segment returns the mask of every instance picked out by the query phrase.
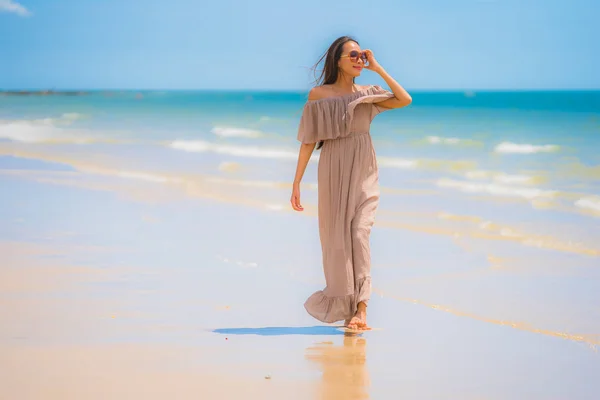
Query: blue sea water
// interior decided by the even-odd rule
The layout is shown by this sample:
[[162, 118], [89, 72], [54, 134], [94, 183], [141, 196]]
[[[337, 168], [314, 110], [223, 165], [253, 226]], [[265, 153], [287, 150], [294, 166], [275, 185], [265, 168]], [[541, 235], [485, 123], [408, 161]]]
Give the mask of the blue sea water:
[[[517, 221], [573, 221], [596, 233], [600, 214], [600, 91], [549, 91], [545, 92], [415, 92], [410, 107], [384, 112], [373, 121], [372, 132], [380, 167], [380, 184], [387, 191], [432, 191], [418, 196], [389, 195], [382, 198], [383, 209], [392, 212], [474, 214], [485, 219], [493, 217], [511, 223]], [[286, 208], [290, 182], [293, 178], [298, 148], [296, 133], [306, 94], [297, 92], [102, 91], [94, 91], [76, 95], [50, 95], [42, 96], [0, 95], [0, 155], [22, 157], [65, 163], [76, 169], [103, 171], [123, 178], [156, 183], [174, 182], [190, 175], [202, 175], [204, 193], [216, 190], [227, 197], [237, 197], [242, 193], [275, 209]], [[314, 189], [318, 154], [317, 150], [305, 174], [304, 182]], [[306, 189], [305, 201], [316, 204], [315, 191]]]

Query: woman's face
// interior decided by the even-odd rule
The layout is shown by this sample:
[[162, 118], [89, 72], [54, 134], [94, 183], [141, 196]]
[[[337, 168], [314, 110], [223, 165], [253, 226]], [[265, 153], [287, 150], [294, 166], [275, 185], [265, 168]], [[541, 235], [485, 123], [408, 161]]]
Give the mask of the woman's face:
[[364, 66], [364, 58], [361, 48], [356, 42], [350, 41], [344, 44], [342, 53], [341, 57], [338, 61], [338, 65], [343, 74], [347, 76], [356, 77], [360, 75]]

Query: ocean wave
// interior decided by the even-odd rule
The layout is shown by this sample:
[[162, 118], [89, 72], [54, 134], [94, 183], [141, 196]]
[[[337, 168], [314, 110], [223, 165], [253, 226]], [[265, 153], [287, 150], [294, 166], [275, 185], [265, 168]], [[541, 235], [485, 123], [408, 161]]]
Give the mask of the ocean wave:
[[0, 139], [5, 139], [17, 142], [28, 143], [62, 143], [83, 144], [95, 142], [111, 142], [111, 140], [93, 135], [88, 131], [80, 129], [64, 128], [74, 121], [85, 117], [81, 114], [75, 113], [66, 113], [57, 118], [49, 118], [26, 120], [0, 120]]
[[240, 157], [275, 159], [280, 159], [297, 160], [298, 152], [286, 149], [280, 149], [255, 146], [239, 146], [219, 144], [204, 141], [192, 140], [175, 140], [168, 145], [173, 149], [190, 152], [210, 152], [218, 154]]
[[[255, 145], [251, 146], [247, 145], [236, 145], [198, 140], [187, 140], [179, 139], [168, 143], [167, 146], [172, 149], [189, 152], [206, 153], [212, 153], [229, 156], [240, 157], [297, 161], [298, 157], [298, 150], [289, 148], [266, 147]], [[382, 168], [393, 168], [411, 170], [418, 169], [438, 171], [446, 171], [461, 172], [467, 170], [471, 170], [476, 167], [476, 163], [471, 161], [457, 160], [413, 159], [409, 159], [400, 157], [378, 156], [377, 158], [378, 166]], [[314, 151], [311, 157], [311, 161], [317, 161], [319, 158], [319, 151]], [[230, 170], [227, 166], [223, 164], [221, 170]]]
[[520, 144], [509, 142], [502, 142], [496, 146], [494, 150], [496, 153], [513, 154], [525, 154], [546, 153], [559, 151], [560, 147], [556, 145], [540, 145], [524, 144]]
[[72, 124], [76, 120], [84, 119], [86, 117], [84, 114], [76, 113], [62, 113], [59, 117], [53, 118], [41, 118], [26, 120], [28, 119], [20, 120], [0, 120], [0, 123], [6, 123], [29, 124], [38, 126], [43, 125], [68, 125]]
[[524, 175], [517, 174], [517, 175], [496, 171], [474, 170], [470, 171], [467, 171], [464, 175], [466, 179], [471, 180], [487, 180], [502, 184], [507, 184], [528, 185], [541, 183], [543, 180], [539, 177]]
[[383, 157], [378, 157], [378, 165], [382, 167], [388, 167], [404, 169], [414, 169], [418, 167], [418, 160], [412, 160], [399, 158], [389, 157], [381, 156]]
[[240, 128], [226, 127], [214, 127], [210, 132], [220, 137], [237, 137], [252, 138], [256, 138], [260, 137], [264, 135], [263, 133], [259, 131]]
[[412, 170], [417, 169], [435, 171], [454, 171], [452, 172], [474, 169], [475, 163], [470, 161], [456, 160], [417, 159], [409, 159], [393, 157], [381, 156], [377, 158], [378, 166], [384, 168], [394, 168]]
[[600, 196], [587, 196], [577, 200], [575, 203], [575, 206], [581, 208], [585, 210], [594, 212], [595, 213], [600, 214]]
[[461, 145], [468, 146], [481, 145], [481, 142], [469, 139], [465, 139], [450, 137], [431, 136], [427, 136], [425, 139], [426, 142], [433, 145], [456, 145], [454, 146]]
[[0, 123], [0, 139], [6, 139], [19, 142], [28, 143], [66, 143], [83, 144], [98, 140], [79, 131], [71, 131], [56, 127], [49, 122], [44, 122], [40, 121], [36, 122], [26, 121], [13, 121], [6, 123]]
[[524, 198], [528, 200], [533, 200], [543, 198], [553, 198], [558, 195], [558, 191], [543, 190], [536, 188], [532, 188], [516, 187], [491, 183], [477, 183], [466, 181], [461, 181], [449, 179], [441, 179], [436, 182], [437, 186], [455, 189], [468, 193], [480, 193], [503, 197], [513, 197]]

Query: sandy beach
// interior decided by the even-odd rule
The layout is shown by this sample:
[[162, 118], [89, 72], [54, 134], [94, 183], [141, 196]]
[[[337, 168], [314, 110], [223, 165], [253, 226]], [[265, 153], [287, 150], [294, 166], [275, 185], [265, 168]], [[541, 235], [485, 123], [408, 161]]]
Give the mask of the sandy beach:
[[[96, 176], [55, 163], [27, 159], [11, 160], [10, 168], [2, 169], [0, 301], [0, 399], [81, 399], [178, 398], [227, 399], [244, 398], [351, 399], [418, 398], [504, 399], [509, 398], [592, 399], [600, 386], [596, 378], [599, 362], [596, 346], [600, 343], [597, 301], [598, 258], [595, 247], [567, 247], [547, 258], [545, 248], [525, 246], [517, 263], [493, 254], [515, 246], [514, 241], [479, 238], [466, 228], [458, 235], [446, 233], [453, 218], [439, 219], [437, 224], [412, 223], [405, 215], [398, 223], [384, 217], [374, 232], [374, 294], [368, 319], [375, 330], [356, 336], [347, 336], [336, 327], [318, 324], [302, 308], [303, 299], [322, 283], [314, 215], [255, 207], [178, 194], [173, 189], [168, 196], [153, 196], [157, 188], [116, 177]], [[579, 264], [565, 268], [562, 262], [576, 257]], [[400, 242], [404, 253], [397, 254]]]

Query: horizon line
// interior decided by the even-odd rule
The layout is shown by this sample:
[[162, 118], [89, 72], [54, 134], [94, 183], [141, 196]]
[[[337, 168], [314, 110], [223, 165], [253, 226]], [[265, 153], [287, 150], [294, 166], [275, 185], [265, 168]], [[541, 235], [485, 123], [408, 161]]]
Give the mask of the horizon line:
[[[30, 88], [8, 89], [0, 88], [0, 93], [31, 93], [35, 94], [52, 93], [94, 92], [101, 92], [122, 91], [133, 92], [137, 91], [142, 92], [154, 91], [187, 92], [259, 92], [282, 93], [305, 93], [311, 89], [283, 88], [279, 89], [269, 88], [42, 88]], [[511, 92], [591, 92], [600, 91], [600, 88], [480, 88], [476, 89], [470, 88], [404, 88], [408, 91], [413, 92], [437, 92], [460, 93]]]

